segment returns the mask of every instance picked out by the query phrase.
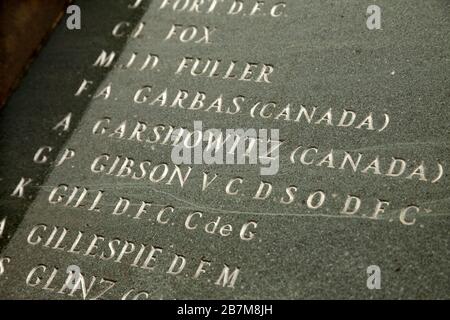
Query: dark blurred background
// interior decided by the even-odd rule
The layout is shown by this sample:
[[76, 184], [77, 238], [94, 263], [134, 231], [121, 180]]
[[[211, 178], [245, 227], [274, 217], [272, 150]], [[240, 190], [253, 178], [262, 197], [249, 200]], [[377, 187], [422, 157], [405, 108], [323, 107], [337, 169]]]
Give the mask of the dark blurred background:
[[0, 0], [0, 108], [4, 105], [8, 97], [17, 85], [35, 55], [53, 28], [64, 13], [66, 6], [71, 0]]

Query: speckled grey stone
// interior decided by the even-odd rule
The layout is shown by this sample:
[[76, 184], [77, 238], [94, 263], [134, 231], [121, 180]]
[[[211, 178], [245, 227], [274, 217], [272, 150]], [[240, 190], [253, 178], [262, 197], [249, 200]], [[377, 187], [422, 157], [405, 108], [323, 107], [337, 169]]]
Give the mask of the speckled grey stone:
[[[157, 10], [161, 1], [153, 1], [145, 12], [126, 9], [126, 1], [78, 1], [83, 13], [82, 31], [68, 31], [63, 24], [58, 27], [19, 88], [1, 113], [1, 214], [15, 223], [0, 255], [11, 259], [0, 279], [0, 298], [80, 298], [57, 293], [64, 281], [67, 267], [76, 264], [86, 276], [117, 280], [115, 286], [102, 298], [118, 299], [130, 290], [148, 292], [151, 299], [167, 298], [246, 299], [355, 298], [372, 299], [450, 298], [449, 225], [449, 193], [450, 45], [448, 39], [450, 28], [449, 1], [375, 1], [382, 9], [382, 30], [369, 31], [366, 26], [366, 10], [371, 1], [308, 1], [287, 1], [287, 16], [276, 20], [268, 17], [231, 17], [223, 14], [193, 15]], [[143, 121], [152, 127], [162, 124], [192, 128], [194, 120], [202, 120], [206, 128], [278, 128], [282, 141], [280, 172], [275, 176], [260, 176], [257, 166], [218, 166], [195, 165], [185, 187], [91, 173], [90, 167], [94, 158], [104, 153], [160, 163], [170, 163], [170, 147], [158, 144], [151, 145], [91, 134], [94, 123], [107, 116], [115, 123]], [[27, 239], [32, 227], [39, 224], [66, 227], [73, 239], [78, 231], [84, 231], [86, 243], [95, 233], [108, 240], [116, 238], [163, 249], [154, 262], [154, 270], [131, 267], [129, 262], [119, 263], [28, 244]], [[379, 157], [386, 173], [392, 157], [408, 160], [408, 170], [424, 161], [432, 177], [436, 176], [436, 163], [443, 164], [444, 176], [436, 183], [411, 179], [289, 163], [289, 155], [298, 145], [318, 148], [324, 157], [330, 149], [341, 155], [345, 151], [362, 153], [366, 159]], [[385, 112], [391, 117], [388, 127], [382, 131], [292, 122], [249, 116], [250, 107], [258, 101], [312, 105], [324, 112], [332, 108], [336, 116], [344, 109], [354, 111], [361, 117], [372, 112], [379, 121]], [[226, 100], [241, 95], [247, 98], [240, 114], [230, 115], [132, 103], [135, 91], [145, 85], [151, 85], [154, 91], [170, 90], [205, 91], [210, 98], [222, 94]], [[177, 63], [184, 56], [273, 64], [275, 68], [271, 84], [191, 77], [186, 74], [174, 76]], [[149, 52], [160, 55], [160, 71], [102, 70], [91, 66], [103, 48], [122, 50], [122, 58], [134, 52]], [[61, 184], [91, 188], [106, 193], [100, 212], [48, 204], [50, 190]], [[154, 207], [170, 205], [176, 208], [176, 214], [168, 225], [157, 224], [153, 212], [151, 221], [111, 215], [118, 197], [130, 199], [135, 212], [140, 201], [153, 202]], [[163, 41], [172, 23], [216, 27], [214, 41], [209, 45], [182, 44], [175, 41]], [[58, 145], [58, 150], [76, 149], [76, 157], [62, 166], [43, 169], [32, 162], [33, 153], [42, 145]], [[183, 227], [188, 213], [203, 211], [203, 225], [219, 217], [235, 229], [230, 237], [211, 235], [198, 229], [193, 231]], [[112, 38], [110, 32], [118, 21], [146, 21], [145, 39], [123, 41]], [[94, 79], [99, 88], [113, 82], [112, 97], [105, 101], [73, 96], [83, 78]], [[39, 271], [44, 283], [54, 267], [59, 270], [53, 291], [42, 289], [43, 283], [32, 286], [25, 284], [29, 271], [41, 264], [47, 266], [47, 272]], [[9, 197], [22, 176], [36, 177], [35, 196], [28, 201]], [[241, 270], [234, 288], [224, 288], [215, 284], [224, 265]], [[58, 139], [50, 129], [70, 111], [74, 113], [74, 131]], [[350, 216], [339, 213], [348, 194], [362, 199], [361, 212]], [[381, 290], [367, 289], [367, 266], [378, 265], [381, 271]], [[256, 238], [251, 241], [240, 240], [238, 230], [247, 221], [257, 221]], [[399, 222], [400, 210], [413, 205], [420, 208], [413, 226]], [[185, 270], [176, 277], [167, 273], [175, 253], [187, 259]], [[308, 194], [323, 191], [327, 196], [324, 206], [314, 211], [307, 207]], [[265, 201], [252, 199], [261, 181], [273, 183], [273, 194]], [[233, 177], [244, 178], [239, 196], [225, 195], [226, 182]], [[203, 171], [220, 174], [217, 182], [202, 193]], [[279, 204], [289, 186], [297, 186], [295, 203], [287, 205]], [[389, 201], [389, 207], [376, 219], [370, 219], [378, 200]], [[197, 280], [193, 277], [201, 259], [211, 264]]]

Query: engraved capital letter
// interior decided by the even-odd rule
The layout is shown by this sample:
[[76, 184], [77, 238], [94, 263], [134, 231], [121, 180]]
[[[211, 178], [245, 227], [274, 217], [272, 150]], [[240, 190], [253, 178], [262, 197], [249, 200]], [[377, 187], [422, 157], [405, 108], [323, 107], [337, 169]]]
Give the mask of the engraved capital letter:
[[24, 193], [25, 187], [29, 185], [32, 181], [32, 179], [30, 178], [24, 178], [22, 177], [19, 183], [11, 195], [13, 197], [23, 198], [24, 197]]

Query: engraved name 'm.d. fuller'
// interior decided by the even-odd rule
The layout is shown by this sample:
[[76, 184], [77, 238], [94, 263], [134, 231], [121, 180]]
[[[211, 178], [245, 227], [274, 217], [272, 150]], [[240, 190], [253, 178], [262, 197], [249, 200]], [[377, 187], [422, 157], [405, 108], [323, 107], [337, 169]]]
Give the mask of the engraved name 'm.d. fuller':
[[175, 73], [177, 75], [183, 74], [186, 69], [192, 77], [202, 76], [212, 78], [229, 79], [241, 81], [247, 81], [270, 83], [269, 77], [274, 71], [274, 67], [268, 64], [252, 63], [239, 64], [237, 61], [231, 61], [227, 63], [220, 60], [196, 58], [190, 57], [184, 57], [178, 67]]

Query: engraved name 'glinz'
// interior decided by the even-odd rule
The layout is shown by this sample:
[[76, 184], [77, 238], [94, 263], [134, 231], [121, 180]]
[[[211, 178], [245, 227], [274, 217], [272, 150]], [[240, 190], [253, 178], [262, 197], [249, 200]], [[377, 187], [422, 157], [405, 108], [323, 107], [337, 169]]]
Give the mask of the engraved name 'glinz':
[[220, 60], [189, 57], [184, 57], [180, 63], [175, 74], [178, 75], [188, 72], [192, 77], [206, 77], [216, 79], [223, 79], [262, 83], [269, 83], [273, 82], [269, 78], [275, 70], [273, 66], [269, 64], [253, 63], [244, 63], [236, 61], [227, 62]]

